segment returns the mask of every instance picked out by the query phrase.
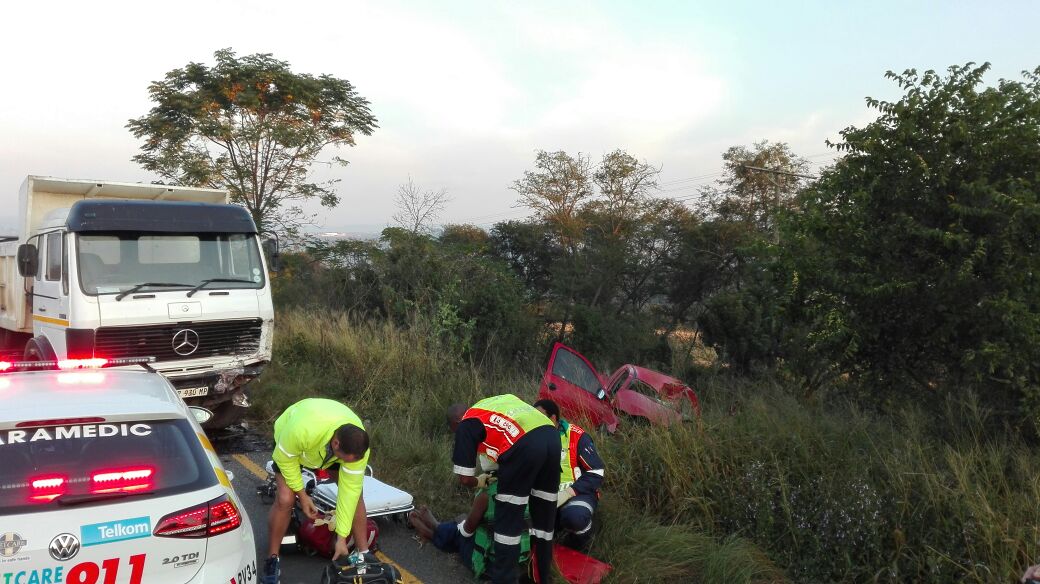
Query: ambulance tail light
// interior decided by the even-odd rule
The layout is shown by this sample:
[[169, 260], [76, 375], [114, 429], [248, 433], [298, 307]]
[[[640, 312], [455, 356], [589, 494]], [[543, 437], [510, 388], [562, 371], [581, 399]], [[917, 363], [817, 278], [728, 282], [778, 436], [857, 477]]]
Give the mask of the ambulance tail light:
[[240, 527], [242, 522], [241, 513], [227, 495], [223, 495], [206, 503], [187, 508], [165, 516], [158, 522], [152, 534], [158, 537], [183, 538], [203, 538], [215, 536], [231, 531]]
[[61, 475], [46, 475], [33, 478], [29, 480], [30, 492], [29, 498], [31, 502], [38, 503], [47, 503], [66, 493], [68, 485], [68, 477]]
[[117, 493], [122, 492], [129, 493], [150, 490], [154, 487], [155, 475], [156, 471], [154, 467], [132, 467], [132, 468], [108, 470], [92, 473], [90, 493], [95, 494]]
[[18, 428], [26, 428], [73, 425], [101, 423], [107, 421], [102, 417], [77, 417], [75, 418], [65, 418], [25, 421], [17, 423], [14, 427]]

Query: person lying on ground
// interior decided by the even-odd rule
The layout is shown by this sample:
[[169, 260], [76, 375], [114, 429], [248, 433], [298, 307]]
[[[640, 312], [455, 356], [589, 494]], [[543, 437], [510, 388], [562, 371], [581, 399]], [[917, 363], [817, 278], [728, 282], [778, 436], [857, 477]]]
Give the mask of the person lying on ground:
[[[497, 484], [492, 477], [486, 487], [478, 489], [468, 514], [456, 521], [439, 521], [426, 506], [422, 506], [408, 514], [409, 521], [423, 540], [429, 541], [440, 550], [449, 553], [457, 553], [461, 562], [479, 578], [484, 575], [494, 560], [493, 532], [491, 528], [494, 517], [494, 497], [497, 492]], [[523, 565], [529, 560], [530, 548], [530, 535], [525, 530], [520, 537], [518, 565]], [[485, 484], [490, 480], [485, 478]]]

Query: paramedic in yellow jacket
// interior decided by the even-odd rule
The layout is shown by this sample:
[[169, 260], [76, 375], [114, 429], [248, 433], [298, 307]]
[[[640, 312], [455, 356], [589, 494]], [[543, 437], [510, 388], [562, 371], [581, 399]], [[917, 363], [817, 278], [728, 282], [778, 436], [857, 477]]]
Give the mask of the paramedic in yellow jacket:
[[362, 495], [363, 478], [369, 457], [369, 437], [359, 417], [347, 406], [331, 399], [308, 398], [291, 405], [274, 423], [275, 446], [273, 456], [276, 473], [277, 493], [269, 515], [269, 554], [260, 577], [261, 584], [278, 584], [280, 573], [279, 549], [289, 523], [294, 500], [298, 498], [302, 511], [312, 519], [318, 518], [319, 514], [311, 498], [306, 492], [300, 468], [326, 469], [337, 482], [338, 494], [335, 512], [337, 538], [333, 560], [349, 552], [347, 542], [351, 533], [358, 544], [357, 554], [368, 554], [367, 543], [366, 512]]

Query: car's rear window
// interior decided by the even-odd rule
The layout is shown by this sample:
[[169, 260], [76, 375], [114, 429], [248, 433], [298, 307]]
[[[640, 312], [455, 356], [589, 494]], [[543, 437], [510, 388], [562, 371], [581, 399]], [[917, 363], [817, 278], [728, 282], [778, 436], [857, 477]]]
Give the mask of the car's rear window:
[[200, 489], [217, 483], [216, 477], [190, 423], [185, 420], [161, 420], [157, 421], [102, 422], [41, 427], [26, 427], [0, 430], [0, 515], [56, 508], [64, 504], [99, 505], [119, 501], [125, 496], [160, 496]]

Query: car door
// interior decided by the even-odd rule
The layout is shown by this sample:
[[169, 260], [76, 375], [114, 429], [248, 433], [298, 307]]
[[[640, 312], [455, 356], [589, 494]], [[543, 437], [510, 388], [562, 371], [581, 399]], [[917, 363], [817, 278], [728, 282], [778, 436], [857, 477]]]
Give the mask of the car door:
[[603, 424], [616, 427], [616, 418], [609, 403], [605, 398], [604, 379], [584, 356], [561, 343], [556, 343], [553, 347], [539, 393], [540, 397], [554, 400], [560, 406], [563, 416], [572, 419], [584, 419], [596, 426]]
[[33, 287], [33, 310], [34, 332], [37, 336], [42, 335], [46, 336], [57, 356], [63, 358], [65, 354], [64, 348], [65, 330], [68, 326], [68, 287], [66, 259], [67, 255], [63, 233], [58, 230], [38, 236], [37, 241], [39, 256], [39, 264]]

